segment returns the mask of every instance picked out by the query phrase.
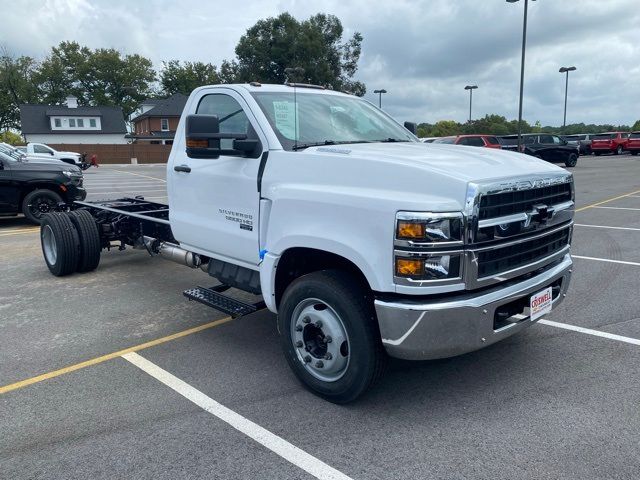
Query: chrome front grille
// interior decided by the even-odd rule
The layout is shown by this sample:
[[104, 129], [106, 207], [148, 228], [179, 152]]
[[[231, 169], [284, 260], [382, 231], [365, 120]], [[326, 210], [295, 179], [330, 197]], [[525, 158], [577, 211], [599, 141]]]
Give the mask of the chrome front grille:
[[482, 195], [480, 199], [478, 217], [480, 221], [513, 215], [531, 211], [537, 204], [554, 205], [561, 204], [572, 201], [572, 191], [570, 182], [553, 185], [540, 187], [527, 190], [513, 191]]

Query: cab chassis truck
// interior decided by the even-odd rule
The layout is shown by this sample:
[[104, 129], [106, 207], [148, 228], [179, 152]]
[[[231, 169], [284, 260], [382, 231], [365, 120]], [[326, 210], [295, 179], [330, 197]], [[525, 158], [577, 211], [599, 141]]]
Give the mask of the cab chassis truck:
[[[184, 109], [167, 166], [168, 206], [138, 197], [96, 202], [76, 201], [69, 210], [45, 215], [41, 228], [41, 243], [46, 265], [55, 276], [96, 270], [102, 250], [132, 247], [207, 273], [220, 282], [213, 288], [198, 286], [184, 291], [186, 297], [238, 318], [265, 307], [275, 314], [284, 354], [291, 369], [307, 388], [331, 402], [344, 403], [357, 399], [381, 377], [388, 356], [412, 360], [445, 358], [481, 349], [525, 329], [560, 303], [567, 292], [572, 270], [570, 253], [574, 208], [574, 177], [564, 169], [520, 153], [451, 145], [423, 144], [413, 135], [414, 124], [402, 125], [363, 99], [305, 84], [267, 85], [255, 84], [206, 86], [193, 91]], [[228, 294], [231, 288], [262, 296], [260, 302], [248, 303]]]

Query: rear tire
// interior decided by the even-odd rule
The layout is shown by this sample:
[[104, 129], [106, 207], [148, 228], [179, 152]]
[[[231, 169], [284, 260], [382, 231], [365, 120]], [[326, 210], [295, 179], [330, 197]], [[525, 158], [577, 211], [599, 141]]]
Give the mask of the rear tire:
[[81, 273], [95, 270], [99, 266], [101, 251], [101, 243], [99, 233], [93, 216], [86, 210], [77, 210], [69, 213], [69, 217], [78, 232], [79, 240], [79, 257], [76, 271]]
[[568, 167], [575, 167], [575, 166], [577, 163], [578, 159], [578, 155], [574, 153], [573, 153], [569, 155], [565, 162], [565, 165]]
[[366, 392], [384, 373], [387, 357], [381, 342], [371, 293], [356, 276], [348, 272], [336, 270], [328, 270], [307, 274], [297, 279], [286, 289], [279, 308], [278, 323], [283, 351], [290, 367], [307, 389], [329, 401], [340, 404], [351, 402]]
[[631, 155], [636, 156], [638, 155], [638, 151], [631, 151], [631, 153], [630, 151]]
[[44, 215], [42, 220], [40, 233], [42, 250], [46, 264], [52, 274], [56, 276], [64, 276], [76, 271], [79, 257], [79, 237], [76, 229], [66, 213], [59, 213], [57, 212]]
[[43, 215], [54, 212], [58, 205], [64, 201], [57, 193], [47, 189], [36, 189], [27, 194], [23, 200], [22, 205], [22, 211], [26, 218], [32, 222], [40, 225]]

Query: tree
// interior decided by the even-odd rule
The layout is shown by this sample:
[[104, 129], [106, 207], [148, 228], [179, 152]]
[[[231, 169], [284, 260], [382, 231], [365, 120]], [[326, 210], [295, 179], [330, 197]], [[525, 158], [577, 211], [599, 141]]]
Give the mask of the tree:
[[200, 86], [220, 83], [220, 76], [215, 65], [210, 63], [196, 62], [186, 62], [183, 64], [178, 60], [172, 60], [167, 62], [163, 62], [163, 67], [160, 73], [160, 83], [164, 94], [168, 96], [178, 92], [188, 96], [195, 88]]
[[634, 131], [640, 131], [640, 120], [638, 120], [633, 124], [634, 125], [630, 128]]
[[31, 57], [23, 56], [15, 58], [7, 51], [2, 51], [0, 55], [0, 130], [5, 130], [11, 128], [19, 128], [20, 124], [20, 120], [19, 105], [26, 103], [36, 103], [38, 98], [37, 89], [33, 80], [36, 63]]
[[304, 73], [294, 80], [326, 86], [339, 90], [348, 91], [361, 96], [366, 92], [366, 86], [361, 82], [353, 80], [361, 52], [362, 34], [356, 33], [343, 43], [342, 39], [343, 28], [339, 19], [333, 15], [317, 14], [304, 21], [298, 21], [288, 13], [283, 13], [277, 17], [260, 20], [241, 37], [235, 49], [237, 59], [222, 65], [225, 71], [221, 76], [227, 81], [232, 73], [235, 81], [258, 81], [268, 83], [282, 83], [293, 80], [287, 76], [286, 69], [291, 68], [303, 69]]
[[7, 143], [11, 145], [19, 145], [23, 144], [23, 140], [20, 135], [10, 130], [5, 131], [0, 133], [0, 142]]

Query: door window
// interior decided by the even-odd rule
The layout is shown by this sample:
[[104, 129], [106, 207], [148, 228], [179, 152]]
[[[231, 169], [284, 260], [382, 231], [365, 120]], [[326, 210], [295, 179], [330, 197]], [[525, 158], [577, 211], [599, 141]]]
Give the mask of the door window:
[[483, 147], [484, 145], [482, 138], [478, 137], [466, 137], [461, 139], [458, 143], [458, 144], [471, 146], [476, 146]]
[[[256, 137], [254, 135], [249, 135], [251, 127], [248, 118], [241, 105], [231, 96], [224, 94], [209, 94], [202, 98], [196, 111], [197, 114], [217, 115], [219, 122], [220, 133], [236, 133], [245, 134]], [[220, 148], [225, 149], [232, 149], [232, 139], [222, 139]]]
[[552, 136], [550, 135], [540, 135], [539, 138], [539, 143], [544, 144], [553, 144], [554, 142], [554, 140]]
[[34, 145], [34, 153], [47, 154], [52, 154], [52, 151], [48, 148], [44, 146], [40, 145]]
[[554, 144], [559, 145], [563, 143], [561, 139], [557, 136], [552, 136], [553, 145]]

